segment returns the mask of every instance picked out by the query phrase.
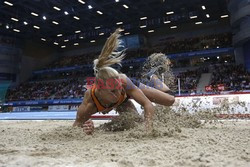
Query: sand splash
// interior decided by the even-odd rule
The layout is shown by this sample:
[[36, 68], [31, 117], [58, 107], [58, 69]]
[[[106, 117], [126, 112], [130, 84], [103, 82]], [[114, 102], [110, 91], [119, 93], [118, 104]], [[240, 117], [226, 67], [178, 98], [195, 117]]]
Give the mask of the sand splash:
[[145, 124], [143, 121], [143, 116], [137, 114], [133, 112], [125, 112], [117, 117], [115, 117], [109, 122], [103, 124], [96, 128], [93, 136], [89, 136], [85, 134], [81, 128], [76, 128], [65, 126], [61, 126], [57, 127], [50, 131], [43, 134], [39, 137], [41, 142], [52, 141], [56, 140], [58, 142], [68, 142], [72, 140], [87, 140], [93, 137], [107, 135], [112, 135], [116, 136], [119, 132], [119, 140], [134, 139], [158, 138], [165, 137], [177, 137], [182, 132], [182, 128], [192, 128], [194, 129], [202, 127], [204, 121], [201, 121], [202, 118], [206, 122], [213, 121], [215, 123], [216, 117], [210, 113], [206, 112], [198, 112], [194, 114], [191, 114], [187, 111], [183, 110], [180, 112], [174, 112], [170, 107], [160, 106], [156, 106], [156, 111], [153, 123], [153, 129], [151, 133], [146, 132]]
[[138, 138], [136, 139], [144, 138], [161, 137], [165, 136], [170, 137], [177, 136], [182, 130], [182, 128], [199, 128], [203, 126], [203, 122], [216, 122], [217, 118], [213, 113], [206, 111], [198, 112], [191, 114], [186, 110], [182, 110], [178, 112], [173, 111], [170, 107], [168, 107], [157, 105], [156, 108], [156, 113], [155, 113], [153, 130], [150, 134], [145, 131], [145, 126], [143, 122], [143, 118], [132, 112], [125, 112], [108, 123], [106, 123], [99, 128], [99, 130], [104, 131], [112, 131], [114, 132], [119, 131], [123, 131], [123, 135], [127, 138]]
[[175, 78], [171, 68], [171, 62], [169, 58], [164, 54], [160, 53], [155, 53], [151, 55], [147, 58], [147, 59], [143, 65], [142, 70], [142, 81], [145, 81], [144, 85], [146, 82], [147, 84], [147, 79], [145, 78], [149, 72], [153, 70], [155, 75], [159, 78], [168, 86], [172, 89], [173, 88], [176, 86], [175, 82]]

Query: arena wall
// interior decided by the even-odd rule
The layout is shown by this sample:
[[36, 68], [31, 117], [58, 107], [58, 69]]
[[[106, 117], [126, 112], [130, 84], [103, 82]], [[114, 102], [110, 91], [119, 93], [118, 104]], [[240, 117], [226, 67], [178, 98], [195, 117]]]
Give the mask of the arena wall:
[[57, 58], [58, 58], [59, 53], [56, 47], [52, 47], [47, 45], [40, 42], [35, 41], [31, 40], [28, 40], [24, 42], [24, 45], [22, 49], [23, 50], [23, 54], [21, 63], [20, 78], [20, 82], [27, 80], [32, 74], [32, 71], [40, 69], [45, 67]]

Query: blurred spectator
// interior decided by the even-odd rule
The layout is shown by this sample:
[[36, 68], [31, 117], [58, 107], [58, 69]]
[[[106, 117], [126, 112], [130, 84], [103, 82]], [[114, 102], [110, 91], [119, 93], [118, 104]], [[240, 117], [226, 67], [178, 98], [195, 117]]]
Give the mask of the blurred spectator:
[[225, 64], [221, 64], [223, 65], [215, 65], [213, 71], [212, 79], [211, 84], [212, 85], [215, 87], [219, 84], [223, 84], [225, 86], [226, 90], [231, 90], [236, 91], [245, 90], [249, 89], [250, 79], [250, 73], [249, 73], [244, 69], [243, 65]]
[[[200, 67], [199, 69], [190, 71], [191, 70], [185, 71], [187, 72], [182, 72], [176, 75], [176, 82], [175, 80], [176, 86], [178, 82], [177, 80], [179, 77], [180, 81], [181, 89], [182, 93], [187, 93], [191, 94], [190, 93], [194, 94], [196, 91], [198, 82], [199, 82], [200, 77], [203, 72], [206, 72], [202, 70], [201, 69]], [[175, 90], [176, 92], [178, 91], [176, 90]]]

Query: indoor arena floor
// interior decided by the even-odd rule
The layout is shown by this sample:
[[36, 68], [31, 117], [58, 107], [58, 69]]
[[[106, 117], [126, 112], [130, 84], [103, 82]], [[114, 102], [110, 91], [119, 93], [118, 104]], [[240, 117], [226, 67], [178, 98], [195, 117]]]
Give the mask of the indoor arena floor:
[[[2, 120], [0, 123], [0, 166], [13, 167], [28, 166], [32, 167], [53, 166], [109, 167], [171, 167], [182, 166], [207, 167], [205, 166], [218, 167], [250, 167], [250, 122], [245, 120], [231, 121], [225, 121], [214, 124], [207, 124], [200, 128], [183, 128], [181, 133], [170, 137], [152, 137], [136, 138], [127, 135], [127, 132], [105, 132], [97, 130], [92, 136], [85, 135], [80, 128], [72, 128], [73, 120], [57, 120], [35, 121], [27, 120], [23, 121], [11, 120]], [[101, 121], [95, 121], [97, 127]]]

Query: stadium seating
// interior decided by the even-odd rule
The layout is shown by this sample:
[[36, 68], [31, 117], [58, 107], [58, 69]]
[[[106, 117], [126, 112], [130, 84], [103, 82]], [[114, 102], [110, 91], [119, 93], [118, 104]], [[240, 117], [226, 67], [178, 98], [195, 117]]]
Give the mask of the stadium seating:
[[215, 86], [221, 84], [225, 86], [225, 90], [232, 91], [236, 91], [249, 90], [250, 88], [250, 73], [245, 70], [243, 66], [244, 65], [225, 64], [221, 64], [223, 65], [215, 65], [213, 70], [213, 74], [211, 83], [212, 87], [217, 87]]
[[210, 35], [199, 37], [193, 38], [189, 38], [178, 40], [168, 40], [165, 42], [161, 42], [154, 46], [152, 51], [154, 52], [158, 50], [162, 50], [162, 52], [167, 54], [184, 52], [195, 51], [207, 49], [211, 49], [219, 47], [221, 48], [225, 47], [229, 47], [232, 46], [232, 34], [228, 33], [223, 33], [225, 34]]
[[[93, 71], [90, 67], [89, 69], [81, 69], [54, 73], [36, 74], [26, 82], [21, 84], [15, 88], [9, 90], [6, 97], [8, 101], [23, 100], [53, 99], [82, 98], [86, 89], [86, 77], [93, 77]], [[135, 50], [128, 50], [126, 53], [126, 60], [123, 64], [123, 67], [119, 70], [131, 78], [140, 78], [140, 73], [141, 63], [136, 63], [135, 58], [143, 57], [145, 58], [152, 53], [156, 52], [171, 53], [185, 52], [199, 50], [221, 47], [230, 47], [232, 44], [232, 35], [227, 33], [224, 34], [210, 35], [188, 39], [183, 39], [175, 41], [166, 41], [156, 45], [151, 48], [142, 47], [142, 48]], [[215, 66], [211, 85], [212, 84], [225, 84], [228, 90], [233, 90], [250, 89], [249, 80], [250, 82], [249, 75], [241, 66], [229, 66], [224, 65], [220, 66]], [[98, 57], [98, 53], [84, 54], [86, 55], [63, 57], [44, 68], [45, 69], [49, 69], [78, 66], [90, 64], [91, 65], [94, 59]], [[199, 68], [196, 70], [190, 70], [176, 74], [176, 78], [181, 78], [180, 79], [182, 93], [188, 93], [188, 94], [196, 92], [196, 88], [199, 81], [200, 76], [203, 72], [207, 72], [208, 69]], [[174, 89], [177, 93], [178, 89]], [[177, 79], [176, 80], [176, 86], [177, 84]]]

